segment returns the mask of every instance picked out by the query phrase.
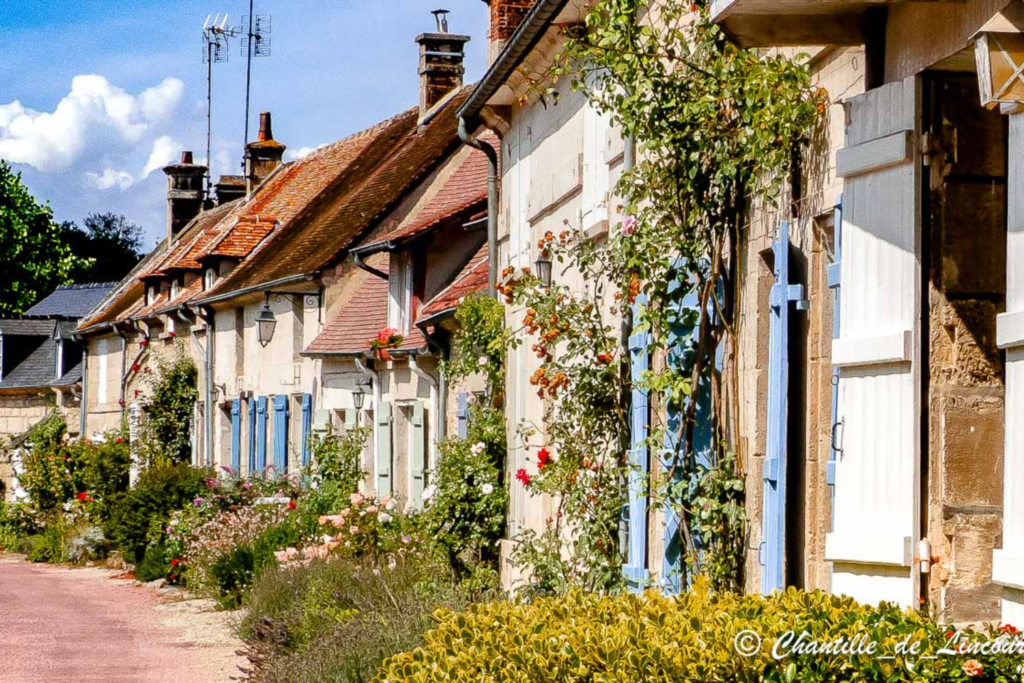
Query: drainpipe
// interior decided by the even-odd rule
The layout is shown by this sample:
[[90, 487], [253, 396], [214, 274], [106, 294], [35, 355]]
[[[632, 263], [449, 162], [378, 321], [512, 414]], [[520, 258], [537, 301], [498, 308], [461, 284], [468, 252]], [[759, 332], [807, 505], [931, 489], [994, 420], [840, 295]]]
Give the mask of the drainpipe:
[[121, 379], [119, 391], [119, 403], [121, 410], [121, 426], [123, 427], [125, 416], [126, 403], [125, 396], [126, 387], [125, 380], [126, 371], [127, 337], [125, 333], [119, 329], [118, 324], [113, 324], [112, 329], [115, 335], [121, 338], [122, 342], [121, 357]]
[[422, 369], [418, 365], [416, 354], [409, 354], [409, 369], [418, 377], [427, 382], [430, 386], [430, 399], [431, 403], [435, 408], [432, 412], [432, 433], [436, 436], [431, 445], [431, 458], [432, 462], [436, 462], [436, 443], [441, 438], [439, 425], [440, 421], [439, 416], [444, 410], [440, 403], [439, 396], [441, 393], [438, 382], [430, 373]]
[[88, 367], [89, 363], [88, 350], [88, 340], [84, 338], [80, 338], [76, 337], [76, 341], [80, 342], [83, 347], [82, 374], [82, 389], [80, 397], [79, 434], [79, 438], [83, 439], [87, 438], [87, 414], [88, 404], [87, 400], [88, 394]]
[[487, 205], [488, 261], [489, 272], [488, 283], [488, 295], [492, 298], [496, 298], [497, 260], [498, 252], [497, 239], [498, 191], [497, 183], [498, 163], [496, 150], [489, 144], [476, 139], [468, 132], [466, 117], [459, 117], [458, 135], [464, 143], [484, 153], [489, 163], [487, 194]]
[[[204, 357], [205, 379], [204, 442], [204, 458], [207, 465], [213, 466], [213, 434], [214, 396], [213, 373], [214, 365], [213, 361], [215, 348], [214, 343], [214, 320], [213, 311], [206, 306], [195, 310], [196, 316], [203, 320], [206, 326], [206, 343], [202, 350]], [[193, 341], [195, 337], [193, 332]]]
[[[366, 365], [361, 358], [355, 357], [353, 360], [358, 370], [371, 379], [372, 393], [372, 406], [376, 421], [378, 407], [380, 403], [380, 393], [381, 393], [379, 376], [377, 372]], [[371, 426], [373, 449], [371, 470], [373, 473], [373, 480], [372, 484], [373, 490], [376, 490], [377, 480], [377, 466], [378, 438], [376, 425]]]

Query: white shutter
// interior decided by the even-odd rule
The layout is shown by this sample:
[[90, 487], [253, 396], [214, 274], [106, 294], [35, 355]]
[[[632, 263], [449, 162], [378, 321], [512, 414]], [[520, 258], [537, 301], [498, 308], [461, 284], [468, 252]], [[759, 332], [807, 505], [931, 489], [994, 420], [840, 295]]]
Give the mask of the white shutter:
[[833, 342], [832, 361], [839, 370], [837, 424], [833, 430], [838, 449], [835, 480], [834, 526], [826, 541], [826, 559], [833, 562], [832, 591], [871, 604], [884, 600], [907, 606], [915, 605], [919, 578], [912, 565], [920, 526], [920, 333], [921, 241], [920, 214], [920, 84], [914, 77], [872, 90], [848, 101], [846, 145], [837, 155], [837, 175], [844, 178], [844, 204], [841, 253], [840, 337]]
[[1002, 622], [1024, 627], [1024, 585], [1024, 422], [1021, 418], [1024, 413], [1024, 156], [1024, 115], [1010, 116], [1007, 236], [1007, 272], [1006, 313], [997, 316], [997, 345], [1006, 350], [1005, 383], [1005, 424], [1003, 538], [1002, 548], [995, 550], [993, 560], [993, 581], [1015, 590], [1005, 590], [1002, 603]]

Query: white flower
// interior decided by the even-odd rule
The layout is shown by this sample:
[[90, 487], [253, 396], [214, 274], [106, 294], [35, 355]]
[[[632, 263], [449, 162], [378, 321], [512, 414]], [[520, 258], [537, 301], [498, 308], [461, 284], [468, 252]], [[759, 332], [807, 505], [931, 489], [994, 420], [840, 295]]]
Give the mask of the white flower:
[[384, 523], [385, 524], [389, 522], [393, 519], [391, 515], [386, 512], [380, 512], [378, 515], [378, 519], [380, 523]]
[[431, 499], [435, 495], [437, 491], [436, 486], [430, 485], [424, 489], [422, 493], [422, 500], [425, 502]]
[[483, 452], [487, 448], [483, 442], [477, 442], [471, 447], [471, 451], [474, 455], [478, 455]]
[[483, 495], [489, 495], [493, 493], [494, 489], [493, 485], [489, 483], [484, 483], [481, 488]]
[[478, 363], [481, 367], [485, 366], [489, 363], [489, 359], [485, 356], [480, 356], [478, 359]]

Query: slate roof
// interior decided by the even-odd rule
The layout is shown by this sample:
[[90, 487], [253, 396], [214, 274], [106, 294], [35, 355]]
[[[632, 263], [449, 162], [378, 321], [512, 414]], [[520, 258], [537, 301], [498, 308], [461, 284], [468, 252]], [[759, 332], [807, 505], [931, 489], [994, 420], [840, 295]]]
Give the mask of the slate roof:
[[0, 334], [14, 336], [39, 336], [52, 337], [54, 330], [55, 321], [46, 319], [30, 319], [17, 318], [13, 319], [0, 319]]
[[63, 285], [25, 312], [25, 316], [58, 316], [74, 318], [79, 318], [85, 316], [103, 300], [106, 296], [117, 284], [116, 282]]
[[37, 345], [27, 356], [0, 378], [0, 390], [70, 386], [80, 381], [82, 377], [82, 362], [66, 371], [59, 380], [54, 380], [56, 361], [56, 343], [54, 339], [55, 331], [59, 332], [61, 338], [70, 340], [77, 324], [72, 321], [45, 319], [2, 319], [0, 323], [0, 344], [4, 344], [3, 337], [37, 337]]
[[488, 245], [485, 243], [464, 267], [450, 285], [439, 293], [420, 310], [419, 319], [423, 320], [456, 308], [467, 295], [486, 290], [488, 285]]

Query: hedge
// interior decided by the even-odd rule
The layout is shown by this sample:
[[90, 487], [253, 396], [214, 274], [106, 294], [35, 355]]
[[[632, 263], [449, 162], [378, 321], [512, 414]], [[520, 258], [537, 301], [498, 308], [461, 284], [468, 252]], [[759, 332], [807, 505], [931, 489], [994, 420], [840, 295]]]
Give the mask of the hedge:
[[[526, 606], [500, 602], [473, 606], [463, 613], [437, 613], [438, 625], [425, 635], [423, 647], [387, 659], [374, 680], [378, 683], [486, 682], [498, 683], [555, 681], [573, 683], [724, 681], [748, 682], [761, 681], [1019, 681], [1022, 656], [1006, 654], [941, 655], [928, 660], [959, 634], [937, 624], [922, 612], [902, 611], [895, 606], [865, 607], [848, 598], [792, 589], [766, 597], [711, 593], [703, 583], [677, 599], [652, 592], [639, 596], [604, 597], [574, 593], [563, 597], [542, 599]], [[805, 632], [816, 642], [832, 645], [860, 643], [854, 654], [792, 654], [775, 660], [771, 650], [787, 632]], [[990, 633], [973, 632], [964, 636], [976, 645], [996, 638], [1024, 649], [1024, 644], [1010, 627], [992, 628]], [[901, 642], [908, 649], [919, 642], [917, 656], [897, 653]], [[750, 657], [737, 653], [738, 638], [743, 647], [757, 649]], [[867, 654], [867, 643], [875, 643], [875, 655]]]

